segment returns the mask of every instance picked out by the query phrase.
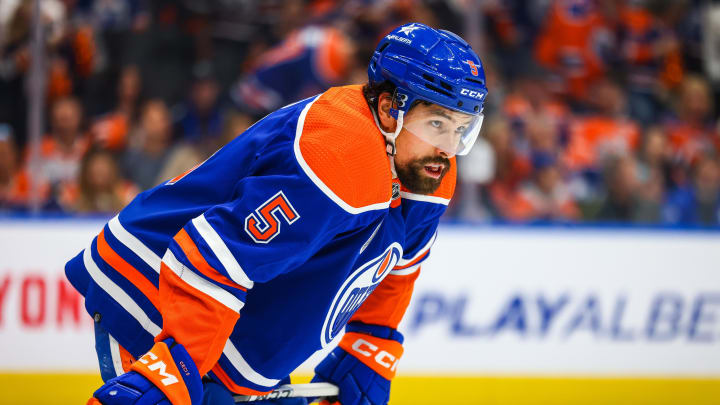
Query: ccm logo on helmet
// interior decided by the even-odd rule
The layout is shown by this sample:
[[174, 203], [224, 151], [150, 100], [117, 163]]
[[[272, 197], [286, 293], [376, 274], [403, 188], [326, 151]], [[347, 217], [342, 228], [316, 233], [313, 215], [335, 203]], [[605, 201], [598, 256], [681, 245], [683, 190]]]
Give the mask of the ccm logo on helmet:
[[384, 350], [380, 350], [379, 347], [359, 337], [351, 346], [353, 351], [365, 357], [372, 357], [377, 364], [394, 372], [398, 363], [398, 359], [390, 353]]
[[467, 89], [463, 88], [462, 87], [460, 94], [466, 96], [467, 96], [478, 99], [478, 100], [482, 100], [484, 96], [484, 93]]

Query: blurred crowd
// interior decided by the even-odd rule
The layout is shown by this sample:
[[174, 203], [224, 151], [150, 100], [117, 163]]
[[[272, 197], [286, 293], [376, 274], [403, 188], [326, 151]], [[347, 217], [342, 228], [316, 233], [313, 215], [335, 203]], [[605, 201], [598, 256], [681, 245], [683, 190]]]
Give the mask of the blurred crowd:
[[195, 166], [268, 112], [336, 85], [366, 82], [366, 65], [378, 40], [397, 25], [412, 20], [459, 33], [469, 40], [483, 60], [489, 91], [482, 134], [471, 154], [459, 158], [460, 178], [447, 218], [472, 221], [629, 223], [716, 227], [720, 222], [720, 130], [716, 105], [720, 95], [720, 2], [692, 0], [450, 0], [271, 0], [159, 1], [141, 0], [41, 0], [44, 52], [45, 113], [41, 143], [34, 150], [28, 136], [28, 84], [31, 62], [32, 0], [1, 0], [0, 5], [0, 213], [25, 212], [34, 205], [46, 212], [105, 214], [117, 212], [136, 195]]

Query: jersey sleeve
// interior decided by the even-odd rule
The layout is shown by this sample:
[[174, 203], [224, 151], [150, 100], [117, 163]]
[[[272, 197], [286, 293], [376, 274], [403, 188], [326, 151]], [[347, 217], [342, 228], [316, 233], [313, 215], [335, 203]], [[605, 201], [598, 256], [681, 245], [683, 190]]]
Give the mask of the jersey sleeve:
[[244, 305], [247, 292], [257, 282], [265, 282], [293, 269], [305, 261], [338, 233], [352, 225], [353, 218], [322, 194], [308, 181], [287, 176], [247, 177], [239, 184], [235, 200], [209, 209], [186, 224], [174, 237], [162, 260], [160, 276], [160, 308], [163, 318], [163, 329], [156, 341], [171, 336], [184, 345], [196, 363], [201, 374], [210, 370], [219, 357]]

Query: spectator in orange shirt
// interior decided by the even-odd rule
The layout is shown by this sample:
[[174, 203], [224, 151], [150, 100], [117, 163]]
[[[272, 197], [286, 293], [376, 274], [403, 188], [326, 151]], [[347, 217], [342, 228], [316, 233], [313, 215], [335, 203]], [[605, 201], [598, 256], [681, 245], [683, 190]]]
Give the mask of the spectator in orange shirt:
[[[55, 207], [64, 186], [73, 182], [79, 173], [80, 163], [88, 147], [88, 139], [82, 129], [83, 121], [82, 107], [77, 99], [70, 97], [58, 99], [52, 106], [50, 111], [51, 131], [41, 141], [37, 165], [33, 167], [32, 162], [26, 161], [27, 170], [31, 177], [30, 181], [40, 190], [40, 197], [49, 210]], [[26, 155], [26, 160], [30, 155], [29, 145]]]
[[566, 141], [570, 115], [568, 107], [564, 102], [553, 96], [548, 87], [546, 76], [543, 72], [534, 71], [525, 73], [515, 81], [512, 90], [505, 98], [503, 104], [503, 113], [510, 121], [514, 135], [513, 145], [519, 152], [528, 156], [532, 153], [532, 149], [540, 148], [546, 151], [554, 151], [558, 146]]
[[531, 180], [523, 184], [507, 208], [506, 217], [512, 220], [523, 221], [543, 220], [560, 221], [574, 220], [578, 218], [580, 213], [571, 193], [563, 178], [556, 159], [552, 153], [535, 153], [532, 159], [534, 172]]
[[113, 214], [117, 212], [130, 202], [139, 192], [137, 187], [120, 176], [118, 167], [112, 154], [106, 150], [96, 149], [88, 152], [83, 159], [79, 175], [78, 182], [71, 187], [66, 188], [62, 202], [66, 209], [81, 213], [98, 213]]
[[640, 130], [636, 123], [626, 117], [626, 100], [623, 92], [619, 85], [609, 80], [604, 80], [597, 83], [592, 87], [594, 112], [585, 116], [578, 117], [570, 126], [569, 139], [564, 158], [566, 163], [571, 170], [592, 172], [599, 171], [601, 162], [605, 160], [606, 156], [629, 153], [635, 151], [639, 145], [640, 139]]
[[139, 69], [134, 65], [127, 65], [121, 70], [117, 86], [117, 102], [115, 110], [99, 118], [92, 126], [91, 131], [94, 143], [99, 145], [104, 148], [117, 152], [121, 151], [127, 146], [129, 134], [136, 122], [141, 89], [141, 79]]
[[720, 152], [720, 138], [714, 125], [713, 118], [714, 105], [711, 90], [706, 80], [699, 76], [692, 75], [685, 78], [681, 86], [680, 92], [676, 105], [676, 117], [666, 124], [669, 140], [676, 162], [686, 167], [690, 166], [699, 157], [704, 154], [711, 154]]
[[495, 179], [486, 187], [487, 192], [483, 199], [486, 201], [487, 209], [496, 217], [505, 217], [504, 207], [509, 205], [518, 187], [530, 174], [532, 169], [528, 157], [518, 154], [512, 143], [513, 134], [507, 120], [498, 119], [487, 124], [486, 135], [492, 148], [495, 166], [493, 171]]
[[563, 94], [569, 95], [575, 101], [584, 102], [588, 96], [588, 86], [603, 76], [607, 69], [606, 65], [614, 39], [610, 25], [594, 0], [555, 0], [550, 8], [547, 18], [535, 46], [535, 57], [545, 67], [549, 69], [555, 74], [558, 81], [558, 90]]

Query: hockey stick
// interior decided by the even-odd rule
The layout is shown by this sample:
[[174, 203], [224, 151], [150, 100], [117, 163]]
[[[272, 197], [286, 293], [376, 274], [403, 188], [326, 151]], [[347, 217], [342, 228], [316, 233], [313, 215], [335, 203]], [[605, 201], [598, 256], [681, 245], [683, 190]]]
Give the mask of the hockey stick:
[[259, 400], [271, 400], [285, 398], [294, 398], [298, 397], [317, 398], [320, 400], [326, 397], [336, 397], [339, 393], [339, 388], [331, 383], [319, 383], [297, 384], [289, 384], [283, 385], [263, 396], [245, 395], [234, 395], [234, 403], [261, 401]]

